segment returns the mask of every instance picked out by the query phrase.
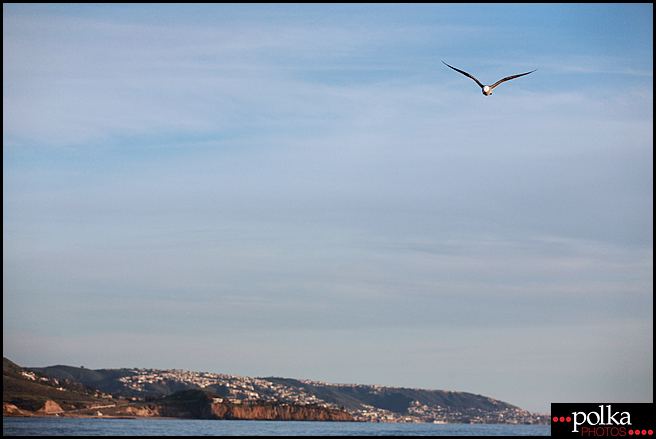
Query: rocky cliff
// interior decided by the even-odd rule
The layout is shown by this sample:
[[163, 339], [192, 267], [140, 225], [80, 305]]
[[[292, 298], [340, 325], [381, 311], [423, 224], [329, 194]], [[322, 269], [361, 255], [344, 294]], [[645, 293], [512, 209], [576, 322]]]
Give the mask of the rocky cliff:
[[51, 400], [47, 400], [44, 404], [44, 407], [38, 410], [37, 411], [41, 413], [56, 413], [63, 412], [63, 410], [61, 406], [55, 402]]
[[282, 404], [261, 401], [237, 404], [226, 401], [216, 402], [212, 393], [199, 390], [188, 390], [178, 392], [151, 405], [160, 416], [183, 418], [206, 419], [277, 420], [337, 421], [354, 421], [353, 417], [346, 412], [316, 405]]
[[285, 405], [234, 405], [215, 403], [211, 405], [211, 414], [213, 418], [220, 419], [262, 420], [291, 420], [314, 421], [354, 421], [354, 418], [347, 412], [315, 406]]
[[34, 416], [33, 412], [26, 410], [20, 409], [16, 406], [7, 402], [3, 402], [3, 417], [29, 417]]
[[157, 402], [148, 405], [160, 416], [181, 418], [204, 419], [260, 420], [286, 420], [309, 421], [354, 421], [353, 417], [345, 411], [316, 405], [288, 404], [283, 404], [260, 401], [255, 401], [235, 404], [227, 401], [215, 402], [214, 395], [209, 392], [198, 390], [188, 390], [178, 392]]

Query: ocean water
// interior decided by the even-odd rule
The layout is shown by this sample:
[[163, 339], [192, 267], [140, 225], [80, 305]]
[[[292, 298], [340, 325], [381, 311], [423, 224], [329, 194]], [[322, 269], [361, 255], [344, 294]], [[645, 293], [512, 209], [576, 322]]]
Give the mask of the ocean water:
[[3, 435], [70, 435], [154, 436], [178, 435], [191, 436], [205, 435], [210, 436], [246, 436], [279, 435], [293, 436], [297, 435], [314, 436], [318, 435], [359, 436], [434, 436], [445, 435], [490, 436], [494, 435], [513, 436], [551, 436], [551, 427], [539, 425], [510, 425], [429, 424], [377, 423], [343, 422], [269, 421], [211, 420], [148, 419], [52, 418], [3, 418]]

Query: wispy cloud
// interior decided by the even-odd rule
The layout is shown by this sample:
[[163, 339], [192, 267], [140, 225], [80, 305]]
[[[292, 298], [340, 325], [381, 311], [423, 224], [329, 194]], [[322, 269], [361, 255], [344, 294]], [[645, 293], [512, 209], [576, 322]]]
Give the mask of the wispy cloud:
[[[559, 337], [578, 328], [577, 338], [604, 326], [604, 335], [616, 330], [613, 355], [623, 352], [618, 340], [651, 324], [653, 240], [653, 87], [650, 66], [603, 54], [593, 42], [584, 56], [572, 44], [534, 51], [535, 42], [557, 37], [552, 25], [520, 26], [516, 22], [462, 19], [460, 9], [411, 9], [357, 8], [325, 12], [249, 6], [204, 9], [204, 14], [148, 8], [99, 16], [91, 6], [73, 14], [62, 6], [52, 12], [3, 14], [3, 272], [5, 346], [42, 348], [48, 363], [69, 362], [44, 346], [50, 341], [72, 356], [68, 341], [91, 347], [93, 340], [123, 339], [124, 363], [110, 363], [115, 347], [105, 346], [109, 366], [181, 367], [250, 375], [296, 375], [329, 381], [356, 381], [373, 369], [371, 381], [384, 385], [386, 376], [403, 376], [407, 383], [429, 374], [438, 359], [449, 358], [449, 370], [426, 386], [482, 392], [502, 389], [503, 368], [517, 363], [513, 342], [530, 353], [521, 391], [533, 394], [535, 371], [550, 370], [552, 382], [564, 374], [551, 359], [559, 357]], [[447, 57], [455, 66], [479, 68], [492, 81], [529, 67], [537, 73], [499, 87], [491, 98], [482, 97], [477, 85], [438, 62]], [[480, 336], [491, 342], [501, 358], [470, 385], [471, 359], [481, 352]], [[342, 364], [332, 369], [321, 362], [335, 356], [312, 338], [331, 339], [330, 347], [344, 346]], [[161, 345], [164, 336], [195, 364], [181, 364], [170, 354], [142, 344]], [[594, 355], [592, 348], [578, 357], [572, 346], [566, 360], [576, 360], [576, 374]], [[293, 362], [283, 355], [255, 363], [258, 349], [272, 355], [276, 349], [298, 355]], [[218, 370], [216, 352], [229, 352], [231, 370]], [[240, 334], [236, 339], [213, 340], [206, 332]], [[362, 345], [372, 346], [372, 359], [361, 357]], [[537, 23], [530, 7], [521, 23]], [[145, 353], [163, 364], [147, 364]]]

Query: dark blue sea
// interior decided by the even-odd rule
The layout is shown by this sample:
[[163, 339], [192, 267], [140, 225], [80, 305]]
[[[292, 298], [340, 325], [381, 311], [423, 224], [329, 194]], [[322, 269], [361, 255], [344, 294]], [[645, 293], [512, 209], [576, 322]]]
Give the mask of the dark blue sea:
[[312, 436], [321, 435], [344, 436], [436, 436], [444, 435], [485, 436], [501, 435], [506, 436], [551, 436], [551, 427], [538, 425], [515, 425], [423, 424], [336, 422], [205, 420], [153, 419], [106, 419], [84, 418], [3, 418], [3, 435], [69, 435], [155, 436], [178, 435], [193, 436], [246, 436], [279, 435], [294, 436], [299, 435]]

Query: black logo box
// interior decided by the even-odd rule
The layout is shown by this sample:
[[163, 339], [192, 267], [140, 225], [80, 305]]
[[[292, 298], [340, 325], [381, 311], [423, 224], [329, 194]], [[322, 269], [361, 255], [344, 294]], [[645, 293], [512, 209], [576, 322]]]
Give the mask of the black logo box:
[[653, 437], [654, 433], [654, 420], [656, 416], [654, 410], [653, 403], [551, 403], [551, 417], [552, 435], [560, 434], [590, 437], [642, 436]]

